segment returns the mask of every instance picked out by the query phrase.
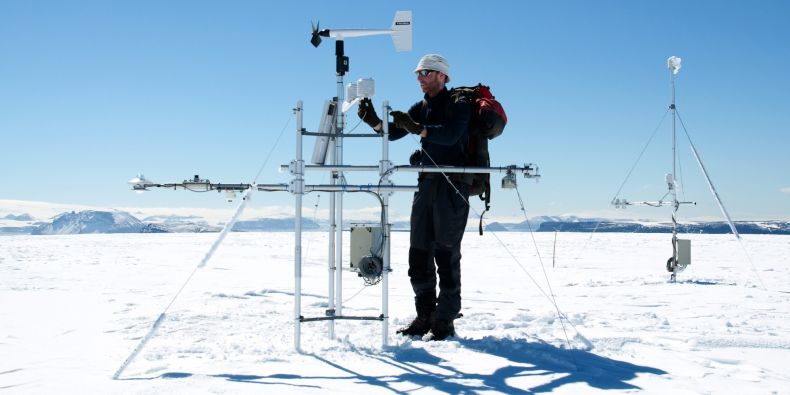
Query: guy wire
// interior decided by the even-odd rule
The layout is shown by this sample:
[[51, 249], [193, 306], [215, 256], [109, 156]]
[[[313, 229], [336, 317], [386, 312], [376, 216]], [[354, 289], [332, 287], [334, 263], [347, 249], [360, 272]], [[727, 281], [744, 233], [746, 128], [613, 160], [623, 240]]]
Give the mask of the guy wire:
[[[657, 133], [670, 110], [668, 107], [658, 124], [643, 147], [640, 153], [627, 174], [611, 201], [615, 201], [632, 174], [641, 159], [641, 158]], [[600, 225], [603, 219], [599, 219], [589, 237], [585, 242], [581, 250], [574, 259], [575, 262], [582, 256]]]
[[[319, 205], [321, 194], [320, 196], [320, 192], [317, 196], [314, 206], [313, 222], [316, 222], [317, 218], [317, 212]], [[304, 256], [306, 261], [309, 257], [309, 255], [312, 238], [308, 239], [306, 247]]]
[[232, 217], [225, 225], [217, 238], [199, 264], [194, 267], [192, 271], [155, 321], [147, 333], [141, 340], [136, 347], [114, 374], [113, 379], [118, 379], [125, 369], [135, 358], [153, 336], [160, 326], [166, 320], [166, 314], [199, 269], [205, 266], [212, 256], [214, 252], [230, 229], [235, 223], [240, 213], [245, 206], [249, 197], [255, 188], [253, 186], [246, 191]]
[[290, 116], [281, 130], [265, 159], [263, 163], [256, 174], [253, 180], [253, 184], [255, 184], [258, 178], [262, 171], [265, 167], [269, 160], [272, 154], [275, 150], [281, 138], [294, 115], [294, 112], [292, 112], [291, 116]]
[[664, 120], [669, 112], [669, 109], [667, 109], [661, 119], [657, 127], [655, 128], [650, 137], [642, 149], [636, 160], [627, 174], [625, 178], [621, 184], [612, 200], [613, 201], [617, 198], [641, 159], [641, 158], [653, 139], [663, 123]]
[[279, 135], [255, 177], [249, 189], [245, 192], [231, 218], [225, 225], [217, 238], [201, 261], [192, 271], [165, 308], [152, 325], [148, 332], [142, 339], [137, 346], [113, 375], [113, 379], [118, 379], [128, 365], [134, 360], [164, 321], [166, 317], [167, 312], [191, 280], [198, 269], [204, 267], [211, 258], [221, 242], [239, 217], [252, 193], [256, 188], [256, 182], [258, 177], [270, 158], [291, 119], [294, 115], [292, 113]]
[[[679, 113], [676, 109], [676, 114], [684, 132], [689, 142], [691, 148], [698, 160], [698, 162], [706, 178], [708, 177], [705, 171], [692, 140]], [[751, 266], [754, 273], [758, 279], [763, 290], [768, 290], [765, 285], [757, 269], [748, 252], [743, 244], [742, 238], [738, 237], [738, 235], [735, 235], [743, 250]], [[723, 203], [719, 200], [718, 203], [723, 212], [726, 212], [723, 207]], [[714, 195], [714, 198], [718, 199], [718, 198], [715, 192], [711, 186], [711, 191]], [[734, 222], [732, 224], [733, 228], [735, 227]]]
[[[547, 294], [535, 279], [524, 267], [518, 259], [507, 247], [498, 236], [496, 232], [489, 229], [489, 231], [497, 240], [503, 248], [519, 266], [526, 275], [527, 275], [543, 296], [547, 298], [557, 311], [563, 330], [568, 348], [572, 349], [564, 324], [562, 322], [563, 318], [568, 321], [577, 333], [581, 335], [581, 333], [570, 321], [564, 313], [559, 308], [555, 300]], [[475, 214], [479, 217], [479, 213], [460, 192], [445, 172], [439, 172], [443, 175], [449, 184]], [[420, 150], [425, 154], [435, 167], [440, 168], [432, 158], [420, 145]], [[536, 251], [538, 255], [541, 265], [543, 265], [542, 259], [540, 259], [539, 251]], [[419, 143], [414, 136], [411, 137], [418, 143]], [[532, 233], [531, 228], [529, 233]]]

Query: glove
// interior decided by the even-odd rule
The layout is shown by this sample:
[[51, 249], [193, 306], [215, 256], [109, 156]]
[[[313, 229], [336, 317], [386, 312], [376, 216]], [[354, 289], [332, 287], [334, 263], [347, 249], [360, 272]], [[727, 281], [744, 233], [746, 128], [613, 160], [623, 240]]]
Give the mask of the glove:
[[422, 150], [418, 149], [413, 152], [410, 157], [409, 160], [410, 165], [415, 166], [419, 166], [421, 163], [422, 154]]
[[368, 125], [372, 128], [374, 128], [382, 122], [380, 118], [377, 115], [373, 106], [372, 101], [368, 98], [364, 98], [360, 100], [357, 113], [360, 119], [361, 119]]
[[414, 121], [409, 114], [399, 111], [392, 111], [391, 114], [393, 117], [393, 121], [396, 127], [406, 130], [414, 134], [420, 134], [424, 128], [422, 125]]

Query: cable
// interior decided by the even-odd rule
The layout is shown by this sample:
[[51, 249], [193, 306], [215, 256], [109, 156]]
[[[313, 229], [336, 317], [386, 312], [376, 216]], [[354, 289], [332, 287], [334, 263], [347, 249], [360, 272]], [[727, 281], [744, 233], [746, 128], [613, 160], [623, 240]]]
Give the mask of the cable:
[[[530, 279], [544, 297], [546, 297], [555, 308], [558, 314], [568, 348], [572, 349], [565, 326], [562, 322], [564, 318], [580, 336], [584, 337], [581, 333], [570, 321], [564, 313], [563, 314], [552, 295], [547, 294], [535, 279], [524, 267], [518, 259], [507, 247], [498, 236], [496, 232], [489, 229], [489, 233], [493, 235], [504, 249]], [[469, 203], [467, 198], [463, 196], [446, 173], [442, 171], [440, 173], [443, 175], [449, 184], [475, 214], [479, 217], [479, 212]], [[420, 148], [436, 168], [440, 168], [429, 154], [424, 150], [420, 143]], [[545, 274], [545, 268], [535, 242], [536, 252], [542, 267], [544, 267], [544, 276]], [[413, 135], [415, 142], [419, 143]], [[534, 241], [534, 233], [533, 235], [533, 243]], [[531, 227], [530, 232], [532, 235]], [[523, 203], [522, 208], [523, 211]]]
[[579, 253], [574, 259], [574, 261], [577, 261], [586, 250], [587, 247], [593, 236], [602, 222], [602, 220], [599, 220], [596, 224], [592, 232], [589, 237], [585, 242], [585, 243]]
[[652, 140], [663, 123], [666, 117], [669, 112], [669, 109], [667, 109], [661, 119], [658, 125], [654, 130], [647, 142], [642, 149], [639, 155], [629, 171], [626, 176], [624, 180], [621, 184], [612, 200], [613, 201], [618, 197], [623, 188], [630, 177], [633, 171], [636, 167], [644, 153], [652, 141]]
[[197, 193], [210, 192], [214, 192], [211, 190], [196, 190], [189, 188], [185, 186], [183, 186], [184, 189], [188, 191]]
[[[524, 213], [525, 218], [539, 261], [550, 293], [551, 299], [557, 311], [558, 316], [565, 316], [560, 310], [556, 302], [556, 299], [552, 289], [551, 284], [548, 278], [542, 258], [539, 252], [539, 249], [530, 223], [527, 215], [519, 189], [516, 187], [516, 192], [518, 197], [522, 212]], [[568, 344], [570, 349], [570, 343], [568, 338], [566, 328], [561, 318], [560, 322]], [[574, 327], [575, 331], [577, 329]]]
[[151, 327], [148, 332], [142, 339], [134, 350], [114, 374], [112, 379], [118, 379], [125, 369], [134, 359], [144, 347], [165, 320], [167, 312], [171, 307], [197, 271], [199, 269], [205, 266], [212, 256], [226, 235], [234, 225], [255, 188], [250, 187], [242, 198], [230, 221], [226, 223], [219, 235], [199, 264], [194, 268]]
[[354, 127], [347, 132], [345, 133], [348, 134], [352, 134], [355, 129], [361, 124], [362, 120], [361, 117], [360, 119]]
[[[250, 186], [239, 203], [231, 218], [225, 225], [215, 241], [198, 265], [194, 268], [187, 278], [151, 327], [148, 332], [142, 339], [137, 346], [115, 373], [112, 379], [118, 379], [125, 369], [134, 359], [144, 347], [165, 320], [167, 312], [185, 288], [199, 268], [201, 268], [205, 266], [240, 216], [256, 186], [257, 179], [276, 148], [282, 135], [294, 114], [292, 114], [281, 131]], [[207, 192], [205, 191], [196, 191], [185, 187], [185, 189], [195, 192]]]
[[729, 224], [733, 233], [743, 249], [751, 266], [763, 289], [763, 290], [767, 290], [763, 281], [759, 274], [759, 273], [750, 256], [745, 248], [734, 224], [730, 217], [709, 177], [700, 157], [680, 115], [676, 110], [677, 117], [681, 124], [683, 130], [690, 144], [693, 153], [704, 175], [712, 194], [717, 202], [722, 213], [725, 217]]
[[[641, 159], [641, 158], [663, 123], [670, 109], [668, 108], [664, 114], [641, 151], [636, 160], [630, 169], [611, 201], [615, 201], [632, 174]], [[603, 220], [599, 219], [589, 237], [586, 241], [579, 253], [574, 259], [576, 262], [586, 250], [587, 247]]]
[[353, 295], [347, 299], [346, 298], [343, 302], [343, 304], [345, 304], [356, 297], [357, 296], [363, 291], [367, 288], [368, 285], [366, 284], [361, 288]]
[[[316, 222], [317, 218], [317, 212], [320, 200], [321, 194], [320, 196], [320, 192], [317, 196], [316, 202], [314, 206], [314, 209], [313, 222]], [[306, 247], [304, 257], [306, 261], [309, 257], [310, 247], [312, 238], [308, 239]]]
[[256, 183], [259, 176], [264, 168], [268, 162], [272, 154], [275, 150], [283, 134], [294, 115], [294, 113], [292, 113], [281, 130], [277, 138], [272, 146], [263, 163], [256, 174], [253, 180], [253, 184]]
[[741, 238], [738, 238], [739, 243], [744, 252], [745, 256], [746, 254], [747, 259], [750, 263], [753, 270], [758, 279], [759, 280], [763, 290], [768, 291], [768, 290], [759, 274], [755, 265], [752, 260], [750, 255], [745, 247]]

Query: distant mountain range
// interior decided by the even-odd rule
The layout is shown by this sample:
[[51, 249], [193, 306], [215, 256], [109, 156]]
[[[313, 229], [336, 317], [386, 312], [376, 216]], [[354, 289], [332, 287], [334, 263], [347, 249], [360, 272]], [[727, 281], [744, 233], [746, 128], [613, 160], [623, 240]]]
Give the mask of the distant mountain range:
[[[125, 211], [108, 211], [87, 210], [76, 212], [64, 212], [54, 217], [50, 222], [35, 221], [28, 214], [6, 215], [0, 227], [0, 235], [48, 235], [102, 233], [192, 233], [217, 232], [222, 229], [222, 224], [212, 225], [199, 216], [184, 216], [170, 215], [150, 216], [140, 220]], [[666, 223], [610, 220], [570, 217], [541, 216], [517, 223], [506, 223], [494, 222], [486, 225], [486, 230], [499, 232], [522, 231], [551, 232], [610, 232], [633, 233], [671, 233], [671, 224]], [[294, 230], [294, 218], [262, 218], [239, 221], [234, 224], [233, 231], [240, 232], [267, 231], [280, 231], [289, 232]], [[790, 221], [738, 221], [735, 226], [741, 234], [775, 234], [786, 235], [790, 234]], [[679, 224], [679, 232], [686, 233], [721, 234], [731, 233], [727, 222], [694, 222]], [[306, 231], [326, 230], [329, 224], [302, 218], [302, 229]], [[393, 231], [409, 231], [408, 221], [393, 222]], [[354, 223], [371, 223], [372, 221], [345, 220], [344, 229]], [[477, 221], [469, 220], [469, 230], [477, 227]]]
[[[538, 224], [530, 223], [532, 230], [539, 232], [608, 232], [631, 233], [672, 233], [672, 223], [666, 223], [600, 220], [586, 220], [580, 219], [572, 221], [545, 221]], [[740, 234], [773, 234], [790, 235], [790, 221], [735, 221], [735, 226]], [[717, 234], [729, 234], [731, 230], [727, 222], [721, 221], [717, 222], [706, 222], [680, 223], [677, 230], [682, 233]], [[528, 231], [530, 227], [525, 221], [520, 223], [491, 223], [485, 228], [495, 231]]]
[[55, 217], [52, 222], [40, 225], [31, 232], [32, 235], [88, 234], [100, 233], [164, 233], [168, 231], [153, 224], [146, 224], [126, 212], [118, 211], [109, 212], [105, 211], [100, 211], [88, 210], [79, 212], [69, 212], [63, 213]]
[[43, 222], [38, 222], [30, 215], [26, 213], [18, 215], [8, 214], [3, 217], [0, 217], [0, 235], [22, 235], [31, 234], [35, 228], [45, 223]]
[[164, 230], [171, 233], [196, 233], [217, 232], [221, 231], [222, 227], [209, 224], [206, 220], [198, 216], [161, 215], [145, 217], [141, 222], [153, 225], [160, 229]]
[[34, 221], [33, 217], [26, 213], [18, 215], [10, 214], [9, 214], [4, 217], [4, 219], [12, 220], [17, 221]]
[[[203, 218], [196, 216], [163, 215], [146, 217], [142, 221], [125, 211], [106, 211], [86, 210], [78, 212], [71, 211], [62, 213], [53, 218], [51, 222], [40, 222], [33, 225], [22, 223], [18, 226], [6, 226], [0, 227], [0, 234], [60, 235], [66, 234], [125, 233], [193, 233], [218, 232], [222, 229], [222, 225], [210, 225]], [[232, 230], [240, 232], [261, 231], [294, 231], [294, 218], [262, 218], [236, 222]], [[322, 228], [319, 224], [309, 219], [303, 218], [302, 223], [303, 230], [310, 231]]]

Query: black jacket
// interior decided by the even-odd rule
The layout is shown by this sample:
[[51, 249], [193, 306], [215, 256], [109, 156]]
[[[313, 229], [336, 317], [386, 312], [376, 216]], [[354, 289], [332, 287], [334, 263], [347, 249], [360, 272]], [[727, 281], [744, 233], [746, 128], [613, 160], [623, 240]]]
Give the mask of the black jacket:
[[[465, 150], [468, 140], [467, 130], [469, 125], [471, 114], [471, 107], [467, 100], [462, 98], [454, 102], [448, 90], [445, 88], [432, 98], [425, 95], [424, 99], [412, 105], [408, 112], [413, 120], [423, 125], [428, 130], [427, 137], [421, 139], [421, 145], [424, 151], [419, 164], [426, 166], [440, 165], [463, 166], [467, 160]], [[389, 126], [389, 140], [397, 140], [410, 133], [406, 130], [398, 128], [390, 121]]]

